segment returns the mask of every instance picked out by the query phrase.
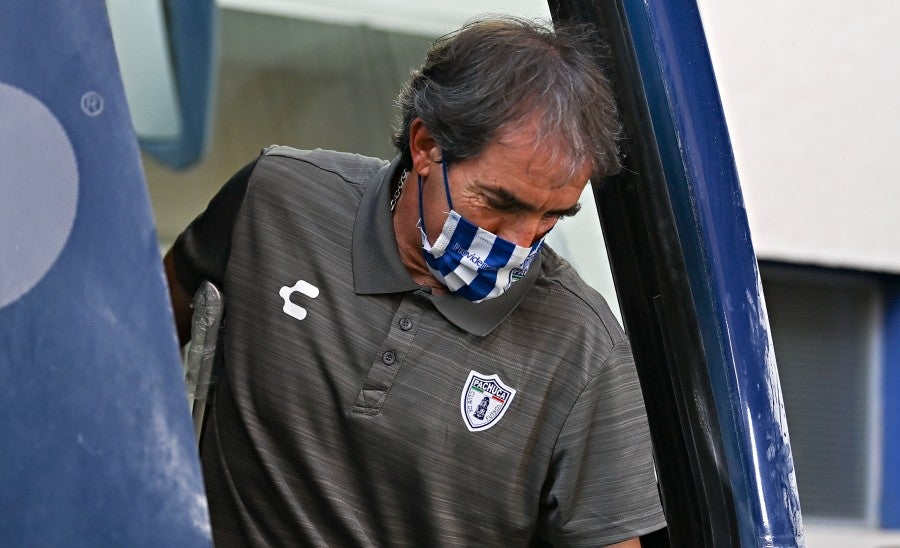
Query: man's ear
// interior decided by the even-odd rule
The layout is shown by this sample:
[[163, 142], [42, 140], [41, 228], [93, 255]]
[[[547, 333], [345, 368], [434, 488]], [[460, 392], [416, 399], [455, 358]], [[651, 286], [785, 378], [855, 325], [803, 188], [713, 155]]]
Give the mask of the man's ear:
[[426, 178], [435, 163], [440, 161], [441, 157], [441, 150], [422, 119], [417, 117], [410, 124], [409, 140], [410, 152], [413, 164], [413, 170], [419, 175]]

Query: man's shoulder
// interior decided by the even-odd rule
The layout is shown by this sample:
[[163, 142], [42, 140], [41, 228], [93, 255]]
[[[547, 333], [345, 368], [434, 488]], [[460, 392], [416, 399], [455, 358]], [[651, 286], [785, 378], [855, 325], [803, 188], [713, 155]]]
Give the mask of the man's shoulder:
[[272, 145], [262, 151], [261, 161], [292, 164], [298, 175], [305, 176], [331, 174], [348, 183], [363, 186], [367, 185], [381, 170], [387, 167], [388, 162], [384, 160], [352, 153], [321, 149], [303, 150], [281, 145]]
[[570, 263], [546, 245], [542, 251], [541, 275], [536, 282], [536, 289], [545, 294], [547, 303], [553, 303], [548, 309], [557, 311], [566, 323], [577, 323], [584, 329], [592, 331], [594, 335], [603, 338], [605, 344], [615, 345], [627, 340], [623, 330], [604, 297], [596, 290], [585, 282]]
[[603, 297], [583, 280], [569, 263], [545, 245], [541, 252], [540, 274], [517, 307], [505, 322], [507, 337], [526, 349], [529, 362], [538, 364], [542, 374], [568, 379], [572, 387], [578, 387], [569, 395], [578, 394], [606, 367], [607, 360], [621, 352], [626, 352], [627, 338]]

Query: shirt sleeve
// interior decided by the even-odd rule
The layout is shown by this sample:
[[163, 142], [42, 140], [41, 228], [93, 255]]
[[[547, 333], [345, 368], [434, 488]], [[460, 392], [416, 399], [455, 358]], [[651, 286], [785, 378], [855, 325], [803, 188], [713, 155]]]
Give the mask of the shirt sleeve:
[[665, 526], [665, 520], [660, 503], [652, 455], [652, 447], [640, 388], [628, 343], [623, 341], [614, 347], [601, 369], [587, 385], [569, 414], [556, 445], [550, 471], [542, 497], [542, 509], [538, 535], [554, 546], [599, 546], [616, 543], [657, 530]]
[[212, 199], [204, 212], [197, 216], [178, 237], [173, 245], [172, 252], [176, 275], [182, 286], [192, 296], [205, 279], [221, 287], [230, 253], [233, 229], [247, 190], [250, 177], [258, 159], [255, 159], [233, 175]]

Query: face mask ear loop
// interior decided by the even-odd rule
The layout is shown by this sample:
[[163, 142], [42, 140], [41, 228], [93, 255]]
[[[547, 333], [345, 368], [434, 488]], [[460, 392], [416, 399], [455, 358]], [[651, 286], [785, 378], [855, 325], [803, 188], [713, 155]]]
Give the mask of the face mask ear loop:
[[452, 200], [450, 195], [447, 169], [448, 171], [448, 161], [441, 160], [443, 176], [444, 185], [448, 203], [450, 210], [453, 210]]
[[417, 174], [418, 184], [418, 197], [420, 213], [420, 217], [422, 225], [422, 229], [424, 230], [425, 223], [424, 219], [423, 200], [422, 196], [423, 192], [423, 177]]

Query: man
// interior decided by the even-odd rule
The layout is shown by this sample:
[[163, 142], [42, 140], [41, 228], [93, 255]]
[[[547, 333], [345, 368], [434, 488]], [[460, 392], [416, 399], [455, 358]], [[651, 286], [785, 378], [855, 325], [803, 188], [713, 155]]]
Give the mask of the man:
[[550, 31], [515, 19], [477, 22], [437, 42], [400, 96], [401, 126], [395, 141], [401, 154], [391, 163], [342, 153], [273, 147], [233, 177], [178, 240], [165, 259], [179, 331], [184, 339], [190, 322], [189, 298], [204, 278], [222, 286], [226, 299], [224, 374], [218, 383], [201, 450], [216, 544], [224, 545], [441, 546], [554, 544], [575, 546], [638, 545], [637, 536], [663, 527], [643, 406], [627, 340], [602, 299], [541, 241], [560, 218], [575, 213], [585, 184], [619, 168], [615, 140], [618, 128], [610, 88], [574, 32]]

